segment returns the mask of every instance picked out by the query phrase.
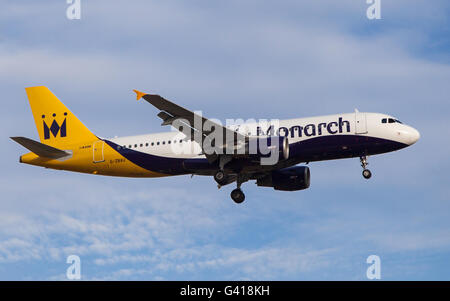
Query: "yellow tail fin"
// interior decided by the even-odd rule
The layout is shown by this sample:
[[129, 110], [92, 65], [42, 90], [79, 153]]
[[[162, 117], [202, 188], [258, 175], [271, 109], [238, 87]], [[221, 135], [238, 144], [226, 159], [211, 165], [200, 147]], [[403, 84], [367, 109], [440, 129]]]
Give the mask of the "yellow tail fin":
[[92, 141], [98, 139], [88, 128], [84, 126], [80, 120], [45, 86], [25, 88], [30, 104], [39, 136], [42, 143], [58, 148], [63, 148], [66, 146], [84, 141]]

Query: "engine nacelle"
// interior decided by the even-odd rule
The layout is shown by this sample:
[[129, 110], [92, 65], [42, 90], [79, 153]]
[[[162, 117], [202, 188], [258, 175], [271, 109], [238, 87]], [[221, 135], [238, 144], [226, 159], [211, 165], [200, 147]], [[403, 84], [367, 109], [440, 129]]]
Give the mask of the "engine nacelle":
[[234, 137], [234, 140], [229, 141], [225, 140], [221, 143], [219, 145], [215, 139], [205, 139], [202, 148], [204, 153], [208, 155], [231, 155], [235, 157], [246, 158], [251, 158], [252, 160], [260, 160], [262, 165], [274, 165], [281, 161], [289, 159], [289, 142], [287, 137], [273, 136], [259, 137], [261, 136], [245, 136], [245, 140]]
[[276, 158], [276, 162], [272, 163], [274, 164], [278, 162], [278, 160], [287, 160], [289, 157], [289, 143], [287, 137], [273, 136], [268, 136], [266, 137], [249, 137], [246, 143], [246, 153], [252, 156], [263, 158], [269, 158], [271, 157]]
[[292, 191], [301, 190], [309, 188], [310, 184], [310, 171], [308, 167], [304, 166], [295, 166], [274, 171], [264, 177], [257, 180], [257, 186], [272, 187], [276, 190], [287, 191]]

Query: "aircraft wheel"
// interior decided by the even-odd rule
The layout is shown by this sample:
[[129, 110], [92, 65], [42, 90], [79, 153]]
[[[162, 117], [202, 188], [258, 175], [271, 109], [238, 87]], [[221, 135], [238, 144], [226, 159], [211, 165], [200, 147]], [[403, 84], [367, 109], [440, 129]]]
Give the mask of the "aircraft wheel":
[[242, 191], [241, 189], [237, 188], [233, 190], [230, 195], [234, 202], [239, 204], [243, 202], [245, 199], [245, 195]]
[[226, 180], [226, 176], [224, 172], [225, 171], [220, 170], [216, 172], [214, 176], [214, 180], [220, 185], [224, 185]]
[[364, 169], [362, 173], [363, 177], [366, 179], [370, 179], [372, 175], [370, 170], [366, 169]]

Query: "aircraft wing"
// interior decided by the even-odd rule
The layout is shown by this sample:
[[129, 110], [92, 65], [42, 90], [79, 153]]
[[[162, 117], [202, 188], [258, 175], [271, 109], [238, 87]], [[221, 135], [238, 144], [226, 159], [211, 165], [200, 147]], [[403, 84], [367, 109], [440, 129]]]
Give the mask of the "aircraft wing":
[[[177, 126], [181, 123], [187, 126], [191, 129], [190, 139], [198, 143], [203, 146], [204, 142], [213, 131], [221, 131], [222, 142], [216, 141], [215, 147], [221, 147], [228, 143], [232, 142], [234, 145], [240, 141], [245, 142], [246, 136], [239, 133], [216, 123], [210, 120], [178, 105], [158, 95], [148, 94], [135, 90], [134, 91], [137, 95], [137, 99], [138, 101], [141, 97], [161, 111], [156, 115], [163, 120], [162, 125], [174, 125], [175, 122], [179, 123], [174, 127], [180, 130]], [[209, 160], [214, 158], [207, 156]]]

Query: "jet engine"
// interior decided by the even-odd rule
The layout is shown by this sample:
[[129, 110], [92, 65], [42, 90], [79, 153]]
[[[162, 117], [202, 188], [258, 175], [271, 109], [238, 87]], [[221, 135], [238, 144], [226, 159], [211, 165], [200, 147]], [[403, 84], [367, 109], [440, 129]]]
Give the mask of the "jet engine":
[[308, 167], [304, 166], [296, 166], [292, 167], [276, 170], [268, 174], [261, 178], [257, 179], [257, 186], [272, 187], [276, 190], [287, 191], [292, 191], [301, 190], [309, 188], [310, 184], [310, 171]]

